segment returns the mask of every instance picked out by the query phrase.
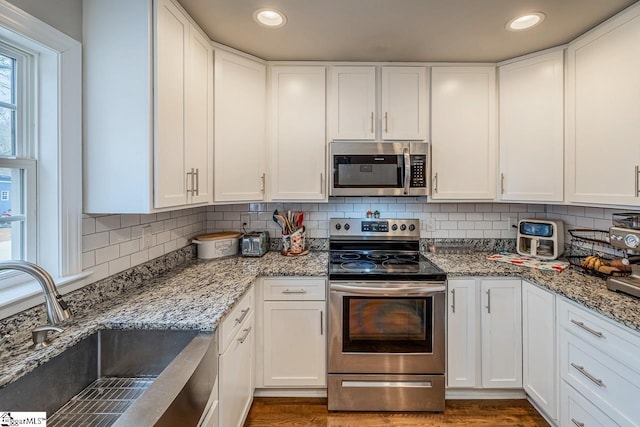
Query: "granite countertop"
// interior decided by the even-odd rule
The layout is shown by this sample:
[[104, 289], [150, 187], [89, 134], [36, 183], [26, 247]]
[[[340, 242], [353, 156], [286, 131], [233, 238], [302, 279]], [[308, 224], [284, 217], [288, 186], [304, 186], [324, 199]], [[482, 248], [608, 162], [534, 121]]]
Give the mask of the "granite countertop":
[[23, 331], [6, 344], [3, 352], [0, 356], [0, 388], [14, 381], [100, 329], [195, 329], [203, 331], [213, 331], [224, 316], [244, 294], [258, 276], [327, 276], [328, 252], [312, 252], [302, 257], [285, 257], [276, 252], [269, 252], [260, 258], [248, 258], [236, 257], [205, 261], [197, 260], [150, 280], [145, 286], [127, 292], [116, 298], [97, 305], [88, 313], [76, 315], [64, 326], [64, 331], [45, 348], [37, 351], [30, 350], [31, 340], [31, 331]]
[[455, 255], [426, 253], [425, 256], [446, 272], [449, 278], [469, 276], [513, 277], [521, 278], [540, 286], [577, 303], [636, 331], [640, 332], [640, 299], [608, 290], [604, 279], [582, 273], [572, 266], [562, 272], [546, 271], [494, 261], [486, 259], [489, 253], [476, 253]]
[[[274, 276], [327, 276], [328, 252], [313, 252], [301, 257], [285, 257], [276, 252], [269, 252], [261, 258], [234, 257], [207, 261], [195, 260], [148, 281], [144, 286], [132, 289], [117, 297], [94, 306], [89, 312], [78, 314], [65, 326], [65, 330], [45, 349], [33, 351], [28, 348], [31, 343], [31, 330], [21, 331], [8, 343], [0, 357], [0, 389], [98, 330], [107, 328], [122, 329], [195, 329], [207, 332], [214, 331], [220, 321], [244, 294], [257, 277]], [[479, 276], [522, 278], [578, 303], [636, 331], [640, 331], [640, 299], [607, 290], [605, 281], [570, 268], [560, 273], [539, 270], [488, 260], [488, 253], [475, 253], [458, 255], [426, 253], [427, 257], [446, 272], [450, 278]]]

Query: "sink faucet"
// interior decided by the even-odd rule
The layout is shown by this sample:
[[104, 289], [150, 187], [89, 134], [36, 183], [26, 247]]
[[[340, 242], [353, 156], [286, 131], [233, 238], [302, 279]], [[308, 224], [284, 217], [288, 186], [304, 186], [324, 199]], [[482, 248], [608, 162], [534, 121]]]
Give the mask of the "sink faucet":
[[34, 329], [32, 333], [34, 344], [32, 348], [41, 348], [47, 346], [47, 335], [49, 331], [63, 332], [61, 328], [54, 326], [70, 318], [71, 312], [59, 293], [51, 276], [45, 269], [33, 263], [19, 260], [13, 260], [11, 261], [0, 261], [0, 271], [5, 270], [17, 270], [29, 274], [41, 285], [45, 301], [48, 324]]

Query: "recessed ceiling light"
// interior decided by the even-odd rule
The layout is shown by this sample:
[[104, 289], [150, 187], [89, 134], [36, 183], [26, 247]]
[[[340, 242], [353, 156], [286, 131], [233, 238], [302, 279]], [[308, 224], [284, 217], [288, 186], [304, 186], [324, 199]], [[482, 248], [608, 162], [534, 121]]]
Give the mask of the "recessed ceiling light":
[[253, 15], [255, 20], [260, 24], [271, 28], [275, 28], [280, 27], [286, 24], [287, 20], [286, 16], [281, 12], [277, 10], [273, 9], [260, 9], [255, 11]]
[[540, 12], [534, 12], [528, 14], [517, 17], [511, 20], [507, 23], [506, 28], [511, 31], [518, 31], [528, 29], [535, 26], [540, 24], [545, 18], [545, 14]]

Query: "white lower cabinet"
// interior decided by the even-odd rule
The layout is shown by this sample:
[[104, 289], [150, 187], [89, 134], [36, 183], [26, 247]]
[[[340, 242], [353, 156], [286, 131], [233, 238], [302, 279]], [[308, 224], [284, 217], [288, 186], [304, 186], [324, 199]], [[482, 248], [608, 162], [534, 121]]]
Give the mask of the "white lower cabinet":
[[[640, 336], [581, 307], [560, 299], [557, 305], [559, 327], [559, 353], [561, 385], [561, 425], [572, 426], [571, 417], [586, 426], [595, 419], [595, 425], [607, 425], [636, 426], [640, 425], [640, 406], [637, 399], [640, 394]], [[573, 402], [586, 402], [576, 410], [577, 403], [573, 403], [574, 407], [565, 407]], [[582, 396], [581, 400], [575, 396]], [[602, 414], [607, 414], [603, 419]]]
[[448, 358], [447, 379], [449, 388], [522, 388], [522, 340], [521, 317], [521, 279], [449, 279], [448, 285]]
[[565, 382], [561, 382], [560, 389], [561, 400], [560, 401], [560, 413], [559, 426], [564, 427], [609, 427], [617, 425], [617, 424], [574, 389]]
[[271, 388], [326, 388], [326, 280], [321, 278], [289, 277], [287, 278], [266, 278], [262, 280], [263, 303], [262, 308], [262, 325], [259, 332], [258, 359], [258, 376], [262, 370], [262, 378], [258, 380], [258, 387]]
[[523, 280], [522, 285], [523, 370], [523, 386], [526, 393], [545, 414], [552, 420], [557, 420], [557, 412], [556, 403], [557, 399], [556, 338], [555, 305], [555, 294]]
[[[220, 341], [219, 372], [219, 425], [226, 427], [237, 427], [242, 426], [249, 411], [253, 399], [254, 389], [254, 337], [255, 333], [254, 320], [253, 289], [251, 289], [223, 321], [221, 327]], [[235, 330], [235, 333], [225, 336], [224, 330], [229, 331]]]

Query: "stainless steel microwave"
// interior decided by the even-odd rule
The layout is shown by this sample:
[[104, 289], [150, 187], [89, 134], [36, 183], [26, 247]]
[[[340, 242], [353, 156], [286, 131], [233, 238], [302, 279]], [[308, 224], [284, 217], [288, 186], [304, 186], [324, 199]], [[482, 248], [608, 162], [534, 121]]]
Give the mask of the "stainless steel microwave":
[[330, 196], [427, 196], [429, 191], [429, 144], [424, 142], [330, 142], [330, 157], [332, 166]]

